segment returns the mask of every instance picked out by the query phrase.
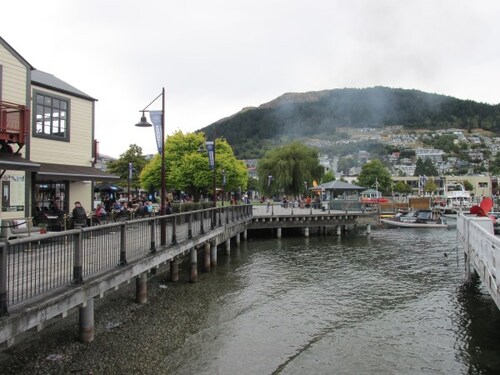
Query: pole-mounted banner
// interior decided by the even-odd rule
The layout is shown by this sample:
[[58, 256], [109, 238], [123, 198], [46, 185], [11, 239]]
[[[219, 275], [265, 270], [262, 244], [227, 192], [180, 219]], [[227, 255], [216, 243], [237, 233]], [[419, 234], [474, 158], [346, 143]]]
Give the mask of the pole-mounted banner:
[[162, 111], [151, 111], [149, 112], [151, 121], [154, 127], [155, 136], [157, 145], [157, 147], [158, 151], [161, 155], [163, 146], [162, 121]]
[[214, 141], [206, 141], [206, 146], [208, 154], [209, 162], [209, 166], [212, 171], [215, 167], [215, 154], [214, 156], [215, 150], [215, 146]]

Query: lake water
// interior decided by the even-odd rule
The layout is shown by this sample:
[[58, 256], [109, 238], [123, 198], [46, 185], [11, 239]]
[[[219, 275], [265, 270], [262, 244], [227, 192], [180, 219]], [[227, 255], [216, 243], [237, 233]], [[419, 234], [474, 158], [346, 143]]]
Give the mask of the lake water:
[[[36, 370], [42, 373], [76, 373], [233, 374], [479, 374], [500, 373], [500, 313], [480, 283], [464, 286], [463, 256], [454, 230], [393, 230], [373, 230], [371, 237], [364, 234], [342, 238], [334, 236], [289, 237], [261, 239], [251, 238], [237, 249], [233, 245], [231, 257], [227, 257], [220, 250], [218, 270], [199, 275], [199, 283], [167, 283], [161, 277], [150, 282], [148, 304], [140, 306], [118, 296], [112, 297], [96, 311], [96, 339], [91, 345], [81, 345], [75, 341], [76, 323], [60, 330], [61, 337], [43, 348], [31, 349], [33, 354], [20, 361], [21, 351], [12, 353], [11, 368], [20, 373]], [[50, 353], [60, 355], [60, 361], [46, 360]], [[188, 270], [187, 263], [181, 273], [186, 277]]]

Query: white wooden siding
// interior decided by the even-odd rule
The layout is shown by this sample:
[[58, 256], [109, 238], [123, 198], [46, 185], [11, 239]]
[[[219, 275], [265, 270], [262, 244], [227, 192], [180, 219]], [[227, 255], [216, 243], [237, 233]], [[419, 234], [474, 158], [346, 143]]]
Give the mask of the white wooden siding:
[[22, 105], [26, 104], [27, 74], [27, 68], [8, 51], [4, 46], [0, 44], [0, 65], [2, 65], [2, 100]]
[[[83, 166], [91, 166], [92, 149], [93, 141], [92, 133], [93, 121], [93, 101], [83, 99], [38, 87], [34, 83], [31, 89], [41, 92], [65, 98], [70, 102], [69, 111], [69, 130], [70, 142], [49, 139], [39, 138], [35, 136], [31, 136], [31, 160], [38, 162], [65, 164]], [[32, 127], [35, 126], [32, 120]]]

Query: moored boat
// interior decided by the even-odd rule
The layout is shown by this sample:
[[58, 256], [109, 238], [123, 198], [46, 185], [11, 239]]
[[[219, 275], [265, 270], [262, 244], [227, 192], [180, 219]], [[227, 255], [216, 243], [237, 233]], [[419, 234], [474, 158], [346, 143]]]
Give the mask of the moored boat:
[[430, 210], [417, 210], [415, 211], [411, 211], [407, 213], [397, 213], [394, 217], [390, 218], [386, 218], [380, 219], [381, 223], [388, 227], [411, 228], [448, 228], [446, 221], [438, 212]]

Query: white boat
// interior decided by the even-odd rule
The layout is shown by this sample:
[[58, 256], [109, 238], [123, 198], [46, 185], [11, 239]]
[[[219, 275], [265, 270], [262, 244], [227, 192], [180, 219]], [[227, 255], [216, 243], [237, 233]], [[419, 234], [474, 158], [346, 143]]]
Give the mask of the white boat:
[[389, 227], [410, 228], [449, 228], [444, 218], [438, 213], [434, 211], [430, 210], [418, 210], [416, 211], [411, 211], [407, 213], [403, 214], [397, 214], [392, 218], [388, 218], [380, 219], [380, 222]]
[[436, 196], [436, 201], [439, 204], [435, 207], [440, 209], [441, 213], [448, 215], [455, 215], [459, 212], [465, 211], [469, 211], [473, 205], [472, 198], [469, 191], [466, 190], [463, 184], [456, 182], [452, 183], [447, 183], [444, 187], [440, 189], [437, 198]]

